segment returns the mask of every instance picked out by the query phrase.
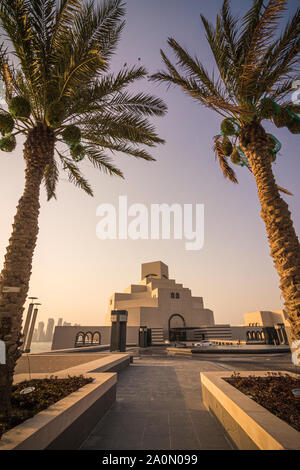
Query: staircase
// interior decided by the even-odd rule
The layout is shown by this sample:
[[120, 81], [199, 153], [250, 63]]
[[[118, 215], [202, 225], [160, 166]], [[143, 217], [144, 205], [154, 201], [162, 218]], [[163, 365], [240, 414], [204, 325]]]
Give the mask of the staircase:
[[163, 329], [161, 328], [152, 328], [151, 331], [152, 345], [162, 345], [164, 344]]

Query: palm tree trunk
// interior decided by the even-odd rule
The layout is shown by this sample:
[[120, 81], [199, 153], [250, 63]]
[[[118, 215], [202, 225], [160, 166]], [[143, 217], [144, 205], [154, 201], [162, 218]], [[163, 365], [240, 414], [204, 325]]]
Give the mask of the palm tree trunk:
[[275, 267], [280, 277], [280, 286], [285, 303], [285, 310], [288, 316], [291, 327], [291, 335], [293, 340], [300, 339], [300, 244], [293, 225], [287, 203], [280, 196], [272, 170], [272, 166], [270, 156], [268, 149], [268, 141], [267, 136], [262, 126], [257, 121], [246, 125], [241, 129], [240, 138], [240, 143], [244, 152], [247, 157], [258, 188], [258, 195], [261, 206], [261, 216], [265, 224], [269, 243]]
[[[0, 277], [0, 339], [6, 342], [6, 365], [0, 367], [0, 414], [8, 415], [11, 409], [10, 396], [16, 362], [21, 354], [19, 348], [21, 344], [22, 315], [28, 291], [32, 265], [32, 261], [38, 233], [39, 200], [40, 188], [45, 168], [47, 164], [53, 156], [54, 148], [54, 133], [45, 126], [38, 126], [30, 131], [24, 147], [24, 156], [26, 161], [25, 180], [25, 189], [17, 207], [17, 211], [14, 221], [13, 230], [6, 253], [4, 265]], [[18, 288], [20, 292], [5, 292], [5, 287], [13, 287]]]

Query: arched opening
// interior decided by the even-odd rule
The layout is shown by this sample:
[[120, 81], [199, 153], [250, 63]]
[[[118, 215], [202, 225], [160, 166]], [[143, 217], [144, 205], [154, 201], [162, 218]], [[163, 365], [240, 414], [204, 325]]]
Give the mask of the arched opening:
[[84, 342], [84, 344], [88, 346], [92, 344], [92, 339], [93, 337], [91, 332], [87, 332], [85, 335]]
[[83, 332], [79, 332], [76, 334], [75, 343], [75, 347], [80, 347], [84, 345], [84, 334]]
[[257, 341], [261, 341], [261, 335], [259, 331], [257, 331], [256, 334], [256, 339]]
[[185, 331], [186, 326], [184, 317], [180, 314], [175, 314], [171, 315], [168, 322], [169, 336], [170, 341], [185, 341], [186, 339], [186, 329]]
[[251, 332], [249, 331], [248, 330], [246, 334], [247, 338], [247, 341], [251, 341]]
[[101, 336], [100, 331], [99, 333], [98, 331], [93, 333], [93, 337], [92, 341], [93, 345], [100, 345], [101, 343]]

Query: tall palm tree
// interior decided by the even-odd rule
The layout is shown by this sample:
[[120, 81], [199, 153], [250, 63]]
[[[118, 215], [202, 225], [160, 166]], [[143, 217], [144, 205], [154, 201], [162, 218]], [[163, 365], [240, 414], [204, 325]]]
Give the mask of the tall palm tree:
[[299, 67], [300, 35], [300, 9], [286, 25], [280, 37], [275, 32], [287, 4], [286, 0], [253, 0], [253, 5], [241, 20], [233, 17], [228, 0], [225, 0], [214, 27], [203, 15], [200, 15], [218, 72], [216, 76], [208, 72], [197, 57], [193, 57], [172, 38], [167, 39], [175, 58], [174, 64], [162, 50], [161, 55], [166, 68], [151, 77], [155, 81], [177, 85], [190, 97], [218, 113], [224, 118], [221, 125], [221, 133], [215, 137], [214, 148], [225, 177], [237, 184], [236, 175], [230, 163], [230, 156], [232, 163], [248, 167], [256, 181], [261, 209], [261, 215], [265, 224], [274, 264], [280, 278], [280, 285], [291, 327], [292, 339], [300, 339], [300, 248], [298, 239], [294, 229], [287, 203], [281, 197], [279, 191], [289, 192], [277, 186], [272, 170], [272, 164], [281, 145], [274, 136], [266, 133], [262, 123], [263, 119], [271, 119], [277, 127], [287, 126], [292, 133], [300, 133], [300, 117], [295, 113], [300, 111], [300, 107], [292, 103], [287, 97], [292, 94], [291, 88]]
[[[70, 181], [92, 196], [92, 189], [80, 170], [80, 161], [84, 158], [97, 168], [111, 175], [124, 176], [107, 155], [107, 151], [120, 152], [150, 161], [154, 159], [143, 146], [152, 147], [163, 142], [149, 121], [149, 116], [162, 116], [167, 110], [162, 100], [143, 93], [131, 93], [126, 88], [133, 83], [145, 77], [148, 71], [142, 66], [124, 67], [116, 74], [109, 72], [109, 63], [118, 43], [124, 24], [124, 3], [120, 0], [103, 0], [99, 6], [77, 0], [0, 0], [0, 21], [7, 40], [0, 48], [0, 77], [5, 85], [8, 110], [0, 108], [0, 130], [3, 136], [0, 142], [0, 150], [11, 151], [16, 147], [16, 135], [25, 136], [24, 157], [26, 163], [24, 192], [19, 202], [0, 280], [0, 339], [5, 340], [7, 353], [7, 367], [1, 367], [0, 378], [0, 413], [9, 410], [10, 404], [9, 396], [15, 364], [20, 355], [22, 315], [27, 294], [31, 272], [33, 255], [38, 233], [39, 198], [41, 182], [45, 183], [48, 199], [54, 198], [60, 170], [66, 171]], [[16, 287], [19, 292], [7, 292], [7, 287]], [[10, 47], [13, 52], [8, 52], [5, 46]]]

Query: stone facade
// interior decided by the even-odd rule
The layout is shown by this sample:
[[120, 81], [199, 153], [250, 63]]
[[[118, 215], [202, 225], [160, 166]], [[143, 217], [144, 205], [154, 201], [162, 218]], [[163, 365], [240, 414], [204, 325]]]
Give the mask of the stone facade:
[[245, 325], [249, 326], [259, 326], [270, 327], [274, 326], [278, 324], [283, 324], [286, 326], [290, 326], [287, 317], [286, 312], [282, 310], [277, 310], [275, 311], [259, 311], [244, 313]]
[[213, 311], [204, 307], [203, 298], [192, 296], [191, 290], [178, 283], [173, 279], [169, 279], [168, 266], [160, 261], [147, 263], [141, 265], [141, 281], [137, 284], [132, 284], [122, 293], [115, 293], [110, 297], [108, 310], [105, 322], [107, 326], [111, 324], [110, 315], [111, 310], [128, 310], [128, 326], [146, 326], [149, 328], [158, 328], [163, 329], [165, 338], [169, 338], [169, 328], [195, 328], [205, 325], [214, 325], [214, 318]]

